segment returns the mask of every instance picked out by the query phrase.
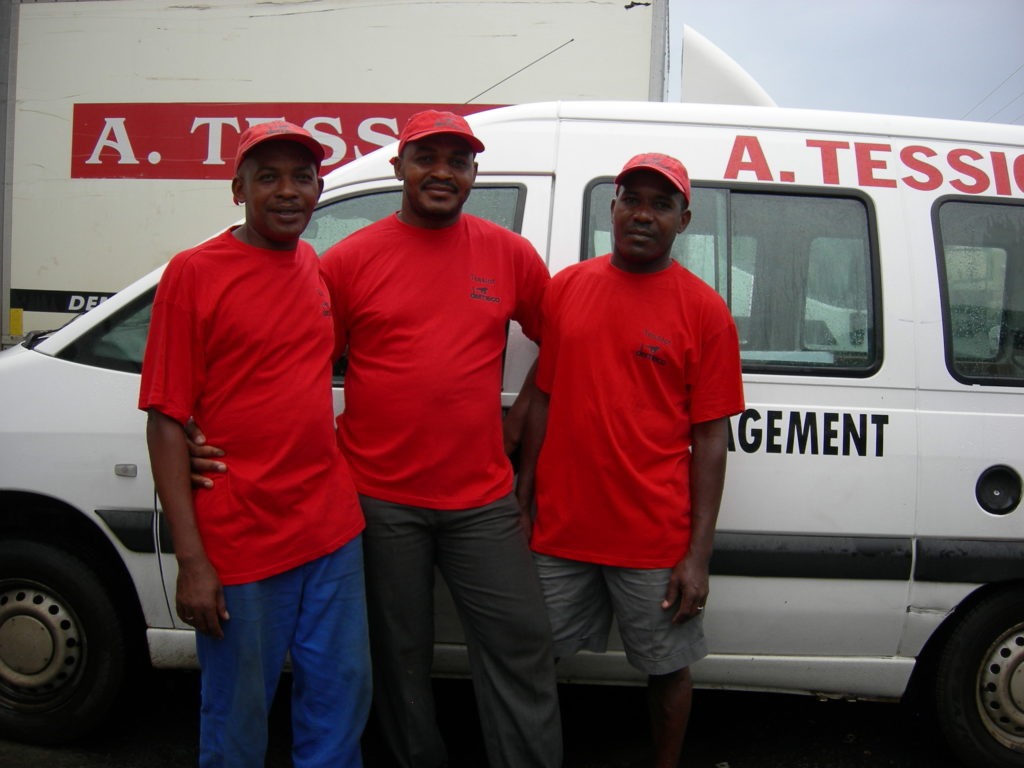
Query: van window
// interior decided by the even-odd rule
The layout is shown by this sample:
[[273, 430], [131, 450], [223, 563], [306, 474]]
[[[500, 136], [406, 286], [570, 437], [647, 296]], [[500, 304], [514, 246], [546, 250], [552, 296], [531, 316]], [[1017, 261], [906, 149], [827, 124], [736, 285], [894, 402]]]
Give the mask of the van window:
[[[694, 187], [691, 224], [674, 244], [672, 257], [714, 287], [729, 304], [739, 331], [744, 370], [862, 376], [870, 375], [880, 363], [880, 325], [877, 306], [877, 269], [872, 244], [870, 207], [859, 197], [770, 193], [712, 187]], [[610, 251], [611, 245], [610, 205], [615, 185], [602, 181], [589, 187], [582, 258], [590, 258]]]
[[395, 189], [380, 192], [346, 197], [318, 208], [314, 213], [303, 235], [303, 239], [310, 243], [318, 255], [322, 255], [327, 249], [354, 232], [399, 210], [401, 206], [401, 189]]
[[[340, 240], [367, 225], [398, 211], [401, 206], [401, 189], [397, 187], [389, 190], [345, 197], [322, 206], [316, 210], [303, 236], [320, 255]], [[475, 186], [465, 204], [463, 211], [487, 219], [513, 231], [521, 232], [523, 206], [525, 201], [525, 189], [516, 185], [501, 186]]]
[[152, 305], [156, 288], [151, 288], [105, 320], [80, 336], [57, 354], [58, 358], [76, 363], [130, 373], [140, 373], [151, 314]]
[[953, 376], [962, 382], [1020, 386], [1024, 381], [1024, 206], [1019, 204], [953, 200], [939, 202], [937, 240], [947, 366]]
[[[99, 325], [82, 335], [57, 355], [61, 359], [92, 366], [140, 374], [155, 288], [143, 294]], [[317, 209], [303, 235], [319, 255], [347, 235], [398, 210], [401, 205], [401, 189], [397, 188], [346, 197]], [[517, 232], [521, 230], [526, 189], [517, 185], [475, 187], [463, 210], [488, 219]], [[336, 376], [340, 376], [344, 365], [343, 361], [337, 361]]]

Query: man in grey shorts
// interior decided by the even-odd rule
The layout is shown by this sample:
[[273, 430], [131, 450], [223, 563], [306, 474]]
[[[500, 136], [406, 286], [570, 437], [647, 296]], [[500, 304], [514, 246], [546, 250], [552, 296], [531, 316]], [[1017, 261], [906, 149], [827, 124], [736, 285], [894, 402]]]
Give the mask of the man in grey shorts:
[[531, 539], [559, 657], [584, 649], [604, 651], [613, 614], [617, 620], [629, 663], [647, 674], [656, 767], [677, 766], [693, 697], [689, 666], [706, 654], [701, 615], [709, 592], [709, 562], [725, 473], [729, 416], [743, 410], [738, 339], [730, 311], [717, 292], [671, 258], [672, 243], [690, 222], [690, 184], [685, 167], [673, 157], [652, 153], [633, 157], [618, 175], [612, 209], [613, 252], [562, 270], [549, 284], [542, 307], [542, 343], [536, 371], [536, 392], [530, 400], [517, 495], [524, 511], [536, 506]]

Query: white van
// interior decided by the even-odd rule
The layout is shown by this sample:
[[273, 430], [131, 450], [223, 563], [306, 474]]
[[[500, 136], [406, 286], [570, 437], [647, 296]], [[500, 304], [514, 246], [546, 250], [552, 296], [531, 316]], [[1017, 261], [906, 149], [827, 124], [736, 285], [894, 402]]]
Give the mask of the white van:
[[[526, 235], [553, 271], [610, 250], [612, 179], [627, 158], [644, 150], [671, 153], [687, 164], [694, 184], [692, 224], [676, 243], [675, 257], [722, 293], [740, 329], [748, 408], [732, 421], [727, 487], [717, 533], [706, 627], [712, 654], [693, 669], [699, 686], [897, 699], [915, 689], [934, 702], [950, 742], [967, 765], [1024, 767], [1024, 510], [1020, 510], [1024, 442], [1024, 128], [1011, 126], [766, 108], [640, 103], [554, 103], [508, 107], [469, 118], [487, 146], [467, 209]], [[144, 416], [135, 410], [140, 362], [157, 270], [63, 329], [0, 354], [0, 726], [5, 734], [44, 740], [79, 733], [103, 716], [135, 657], [146, 653], [158, 668], [195, 664], [191, 634], [172, 614], [175, 561], [156, 506], [144, 436]], [[384, 149], [333, 172], [306, 236], [320, 252], [347, 234], [399, 208], [400, 192]], [[619, 653], [578, 656], [559, 665], [565, 680], [606, 683], [642, 682]], [[437, 630], [437, 673], [460, 674], [467, 669], [456, 614], [442, 593]], [[512, 329], [502, 399], [509, 406], [536, 350]]]

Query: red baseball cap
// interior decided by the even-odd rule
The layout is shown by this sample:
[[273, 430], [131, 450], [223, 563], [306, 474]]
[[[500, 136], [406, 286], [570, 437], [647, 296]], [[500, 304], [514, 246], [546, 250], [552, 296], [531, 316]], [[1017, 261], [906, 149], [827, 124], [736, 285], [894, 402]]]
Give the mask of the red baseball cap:
[[674, 187], [682, 193], [688, 205], [690, 201], [690, 182], [687, 170], [680, 161], [672, 157], [658, 153], [645, 153], [634, 156], [626, 163], [615, 179], [615, 184], [621, 184], [625, 176], [634, 171], [644, 169], [650, 170], [658, 173], [665, 177]]
[[258, 145], [266, 141], [279, 140], [291, 141], [301, 144], [312, 152], [318, 169], [326, 154], [324, 147], [306, 129], [283, 120], [275, 120], [268, 122], [260, 123], [252, 126], [242, 133], [236, 154], [235, 167], [235, 173], [247, 154]]
[[447, 134], [454, 135], [464, 138], [476, 154], [485, 150], [484, 144], [474, 135], [467, 121], [461, 116], [450, 112], [433, 110], [425, 110], [414, 114], [408, 119], [399, 136], [398, 154], [400, 155], [408, 142], [422, 139], [428, 136], [439, 134]]

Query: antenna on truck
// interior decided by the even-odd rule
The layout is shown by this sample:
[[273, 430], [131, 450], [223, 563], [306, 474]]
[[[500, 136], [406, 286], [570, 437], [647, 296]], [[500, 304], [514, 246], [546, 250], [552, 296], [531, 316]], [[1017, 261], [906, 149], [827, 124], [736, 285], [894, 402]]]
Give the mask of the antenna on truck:
[[524, 71], [530, 67], [568, 45], [574, 42], [574, 38], [570, 38], [569, 40], [556, 47], [502, 79], [495, 83], [491, 86], [467, 100], [464, 104], [470, 104], [481, 96]]

